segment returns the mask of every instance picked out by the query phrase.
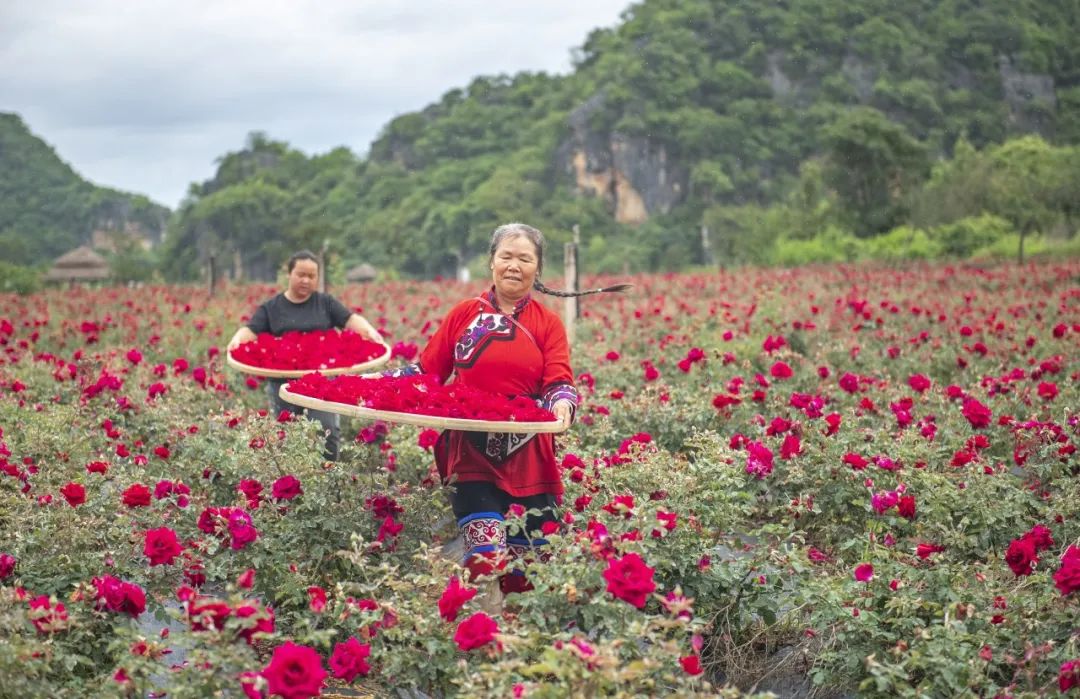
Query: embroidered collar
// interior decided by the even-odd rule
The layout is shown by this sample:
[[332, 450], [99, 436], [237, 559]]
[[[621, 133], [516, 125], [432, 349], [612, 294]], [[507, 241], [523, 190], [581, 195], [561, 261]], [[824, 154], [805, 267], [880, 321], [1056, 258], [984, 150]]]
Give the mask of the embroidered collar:
[[[511, 314], [512, 316], [517, 317], [528, 304], [531, 300], [531, 294], [525, 294], [527, 295], [516, 303]], [[495, 292], [494, 284], [488, 291], [486, 295], [487, 300], [490, 302], [493, 308], [500, 310]]]

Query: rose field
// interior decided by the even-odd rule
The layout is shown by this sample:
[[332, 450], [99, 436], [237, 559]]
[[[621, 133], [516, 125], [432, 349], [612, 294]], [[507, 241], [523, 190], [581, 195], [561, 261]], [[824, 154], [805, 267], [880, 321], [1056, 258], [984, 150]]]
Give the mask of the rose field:
[[[433, 464], [434, 430], [344, 419], [341, 460], [323, 462], [318, 423], [267, 414], [262, 381], [227, 368], [223, 348], [236, 327], [274, 287], [228, 286], [212, 297], [197, 287], [66, 289], [0, 300], [0, 696], [304, 697], [349, 691], [362, 695], [450, 697], [743, 696], [770, 690], [787, 695], [908, 697], [1080, 695], [1080, 261], [1025, 265], [830, 266], [635, 277], [631, 292], [584, 298], [572, 350], [582, 403], [572, 430], [557, 439], [566, 486], [559, 526], [545, 529], [550, 557], [525, 568], [534, 590], [508, 596], [502, 614], [485, 614], [460, 567], [453, 516]], [[390, 368], [412, 359], [451, 306], [484, 286], [441, 282], [392, 282], [330, 290], [373, 322], [394, 349]], [[524, 512], [509, 512], [509, 525], [524, 523]]]

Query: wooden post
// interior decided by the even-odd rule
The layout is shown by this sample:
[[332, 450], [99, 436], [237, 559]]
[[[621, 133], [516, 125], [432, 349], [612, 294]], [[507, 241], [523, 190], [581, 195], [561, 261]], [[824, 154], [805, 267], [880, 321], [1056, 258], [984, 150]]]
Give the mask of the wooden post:
[[[571, 291], [577, 291], [577, 274], [576, 245], [572, 242], [566, 242], [564, 248], [564, 278], [567, 289]], [[577, 305], [578, 297], [566, 297], [564, 301], [564, 320], [568, 341], [572, 347], [574, 342], [575, 326], [578, 310]]]
[[708, 227], [703, 225], [701, 228], [701, 241], [703, 256], [703, 264], [710, 267], [713, 263], [713, 257]]
[[[574, 249], [573, 259], [574, 261], [572, 282], [570, 282], [567, 276], [568, 282], [572, 284], [571, 290], [576, 291], [581, 289], [580, 278], [580, 270], [579, 259], [581, 239], [580, 238], [580, 229], [578, 224], [574, 224], [572, 228]], [[574, 314], [577, 319], [581, 319], [581, 302], [579, 297], [574, 297]]]
[[208, 259], [208, 293], [211, 298], [215, 295], [216, 281], [217, 283], [216, 274], [216, 263], [215, 255], [211, 253]]

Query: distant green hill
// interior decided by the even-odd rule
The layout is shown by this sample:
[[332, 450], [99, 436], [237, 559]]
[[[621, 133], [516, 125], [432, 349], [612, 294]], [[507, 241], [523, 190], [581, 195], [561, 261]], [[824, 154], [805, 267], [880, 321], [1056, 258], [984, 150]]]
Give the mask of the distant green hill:
[[762, 239], [839, 234], [868, 239], [909, 221], [935, 161], [950, 157], [959, 138], [980, 149], [1034, 133], [1056, 147], [1080, 142], [1080, 5], [1071, 0], [646, 0], [628, 8], [617, 28], [592, 31], [575, 57], [575, 70], [565, 78], [532, 73], [478, 78], [427, 107], [389, 122], [363, 159], [344, 149], [313, 158], [256, 133], [244, 150], [226, 155], [213, 179], [195, 186], [169, 228], [170, 274], [190, 277], [209, 252], [237, 261], [248, 275], [267, 276], [290, 247], [329, 240], [346, 262], [363, 261], [413, 274], [450, 273], [458, 264], [478, 263], [490, 230], [501, 221], [526, 220], [550, 232], [555, 262], [572, 226], [579, 223], [592, 269], [656, 269], [704, 261], [700, 227], [710, 223], [721, 245], [713, 251], [750, 261], [766, 261]]
[[91, 242], [96, 231], [99, 239], [111, 233], [121, 232], [156, 243], [160, 242], [170, 211], [142, 196], [96, 186], [83, 179], [58, 157], [53, 148], [32, 133], [17, 114], [0, 113], [0, 256], [6, 262], [23, 265], [41, 265], [82, 243]]

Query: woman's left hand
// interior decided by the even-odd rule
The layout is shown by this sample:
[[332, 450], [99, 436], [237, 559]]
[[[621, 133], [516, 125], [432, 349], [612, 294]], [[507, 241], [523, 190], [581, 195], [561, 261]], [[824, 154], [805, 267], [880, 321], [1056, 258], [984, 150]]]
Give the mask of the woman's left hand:
[[573, 411], [573, 406], [571, 402], [566, 400], [558, 400], [552, 408], [552, 411], [563, 425], [568, 428], [571, 422]]

